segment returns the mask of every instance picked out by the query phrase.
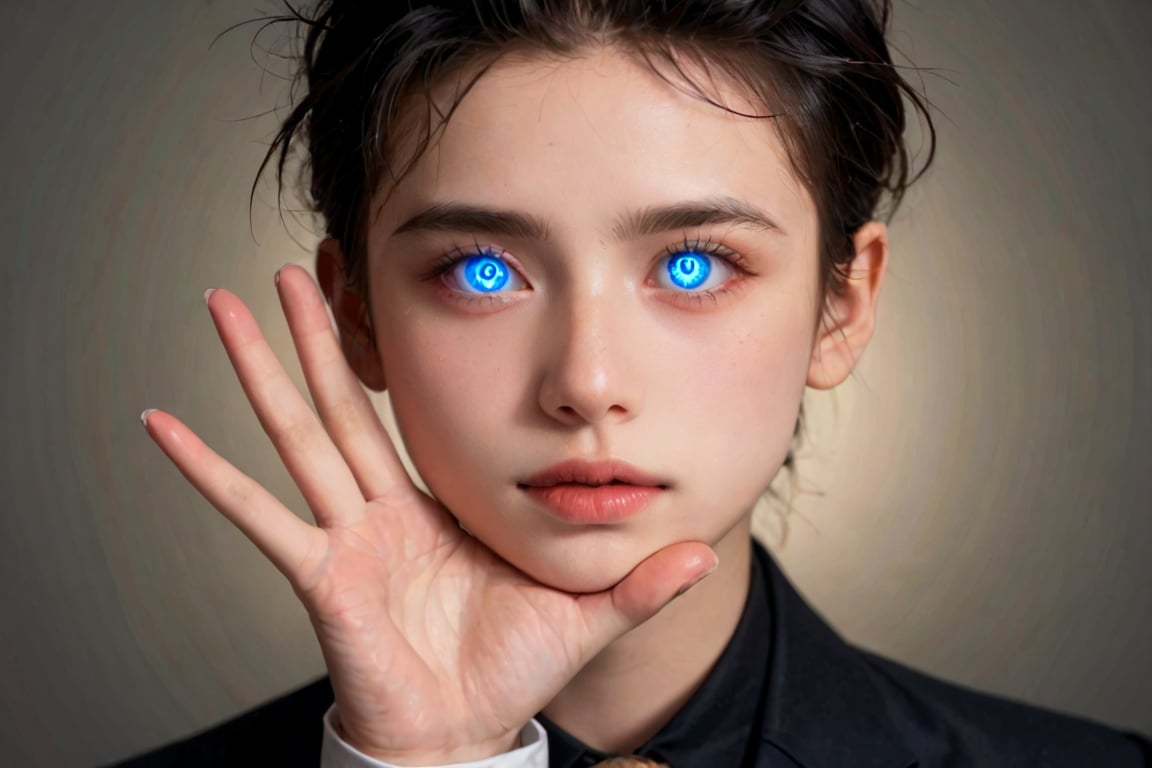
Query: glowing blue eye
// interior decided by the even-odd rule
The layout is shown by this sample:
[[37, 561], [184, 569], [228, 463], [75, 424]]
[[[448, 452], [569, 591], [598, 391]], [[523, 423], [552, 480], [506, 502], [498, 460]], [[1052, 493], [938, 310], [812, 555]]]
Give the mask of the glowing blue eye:
[[508, 294], [529, 289], [529, 285], [521, 273], [505, 260], [502, 253], [487, 250], [458, 258], [442, 273], [441, 279], [448, 287], [457, 292], [474, 296], [486, 296], [500, 294], [500, 299], [511, 299]]
[[683, 293], [710, 291], [726, 283], [736, 275], [736, 270], [728, 259], [686, 246], [685, 249], [670, 253], [661, 260], [653, 276], [653, 280], [659, 287]]
[[705, 283], [710, 275], [712, 270], [711, 258], [705, 254], [690, 251], [673, 255], [668, 259], [667, 266], [668, 277], [674, 286], [687, 290], [695, 290]]
[[466, 287], [480, 293], [491, 293], [500, 291], [505, 289], [511, 281], [511, 270], [503, 261], [495, 257], [487, 255], [478, 255], [468, 258], [463, 264], [463, 279]]

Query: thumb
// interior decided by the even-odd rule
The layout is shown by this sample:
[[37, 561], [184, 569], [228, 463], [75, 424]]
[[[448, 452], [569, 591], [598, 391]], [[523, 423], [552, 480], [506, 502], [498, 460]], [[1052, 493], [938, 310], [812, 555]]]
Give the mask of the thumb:
[[676, 597], [687, 591], [715, 569], [719, 559], [708, 545], [698, 542], [681, 542], [661, 549], [644, 560], [610, 591], [586, 596], [586, 618], [598, 645], [605, 646], [621, 635], [652, 617]]

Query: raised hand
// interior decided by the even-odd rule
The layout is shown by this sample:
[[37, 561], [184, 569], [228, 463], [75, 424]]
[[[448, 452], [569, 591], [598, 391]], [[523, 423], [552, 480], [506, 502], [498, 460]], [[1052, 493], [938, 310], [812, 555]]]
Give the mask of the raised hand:
[[146, 430], [197, 490], [233, 523], [283, 572], [309, 613], [330, 674], [344, 739], [364, 753], [397, 764], [423, 765], [467, 761], [508, 751], [522, 726], [561, 690], [586, 662], [617, 637], [648, 618], [714, 567], [716, 557], [704, 543], [678, 543], [651, 555], [610, 591], [580, 595], [561, 592], [529, 579], [460, 528], [449, 511], [412, 485], [370, 400], [343, 357], [318, 288], [304, 269], [286, 266], [277, 276], [278, 292], [319, 420], [286, 374], [244, 304], [224, 289], [205, 296], [218, 333], [256, 414], [311, 509], [317, 525], [306, 524], [258, 484], [212, 450], [178, 419], [161, 411], [146, 411]]

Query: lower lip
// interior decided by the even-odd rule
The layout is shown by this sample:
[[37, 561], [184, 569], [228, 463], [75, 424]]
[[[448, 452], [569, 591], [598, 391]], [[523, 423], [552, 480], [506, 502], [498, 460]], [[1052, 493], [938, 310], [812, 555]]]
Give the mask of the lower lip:
[[620, 485], [589, 486], [577, 484], [560, 484], [546, 487], [523, 487], [526, 493], [549, 509], [559, 518], [567, 522], [585, 524], [601, 524], [617, 522], [641, 512], [663, 490], [659, 487], [649, 486]]

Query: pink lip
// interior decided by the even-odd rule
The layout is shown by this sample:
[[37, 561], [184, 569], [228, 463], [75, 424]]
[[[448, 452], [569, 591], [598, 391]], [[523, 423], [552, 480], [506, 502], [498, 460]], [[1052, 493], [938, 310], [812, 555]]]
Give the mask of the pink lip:
[[520, 488], [562, 520], [573, 523], [600, 524], [616, 522], [638, 513], [668, 487], [667, 483], [624, 462], [616, 461], [591, 462], [579, 460], [570, 460], [552, 466], [531, 476], [519, 484]]

